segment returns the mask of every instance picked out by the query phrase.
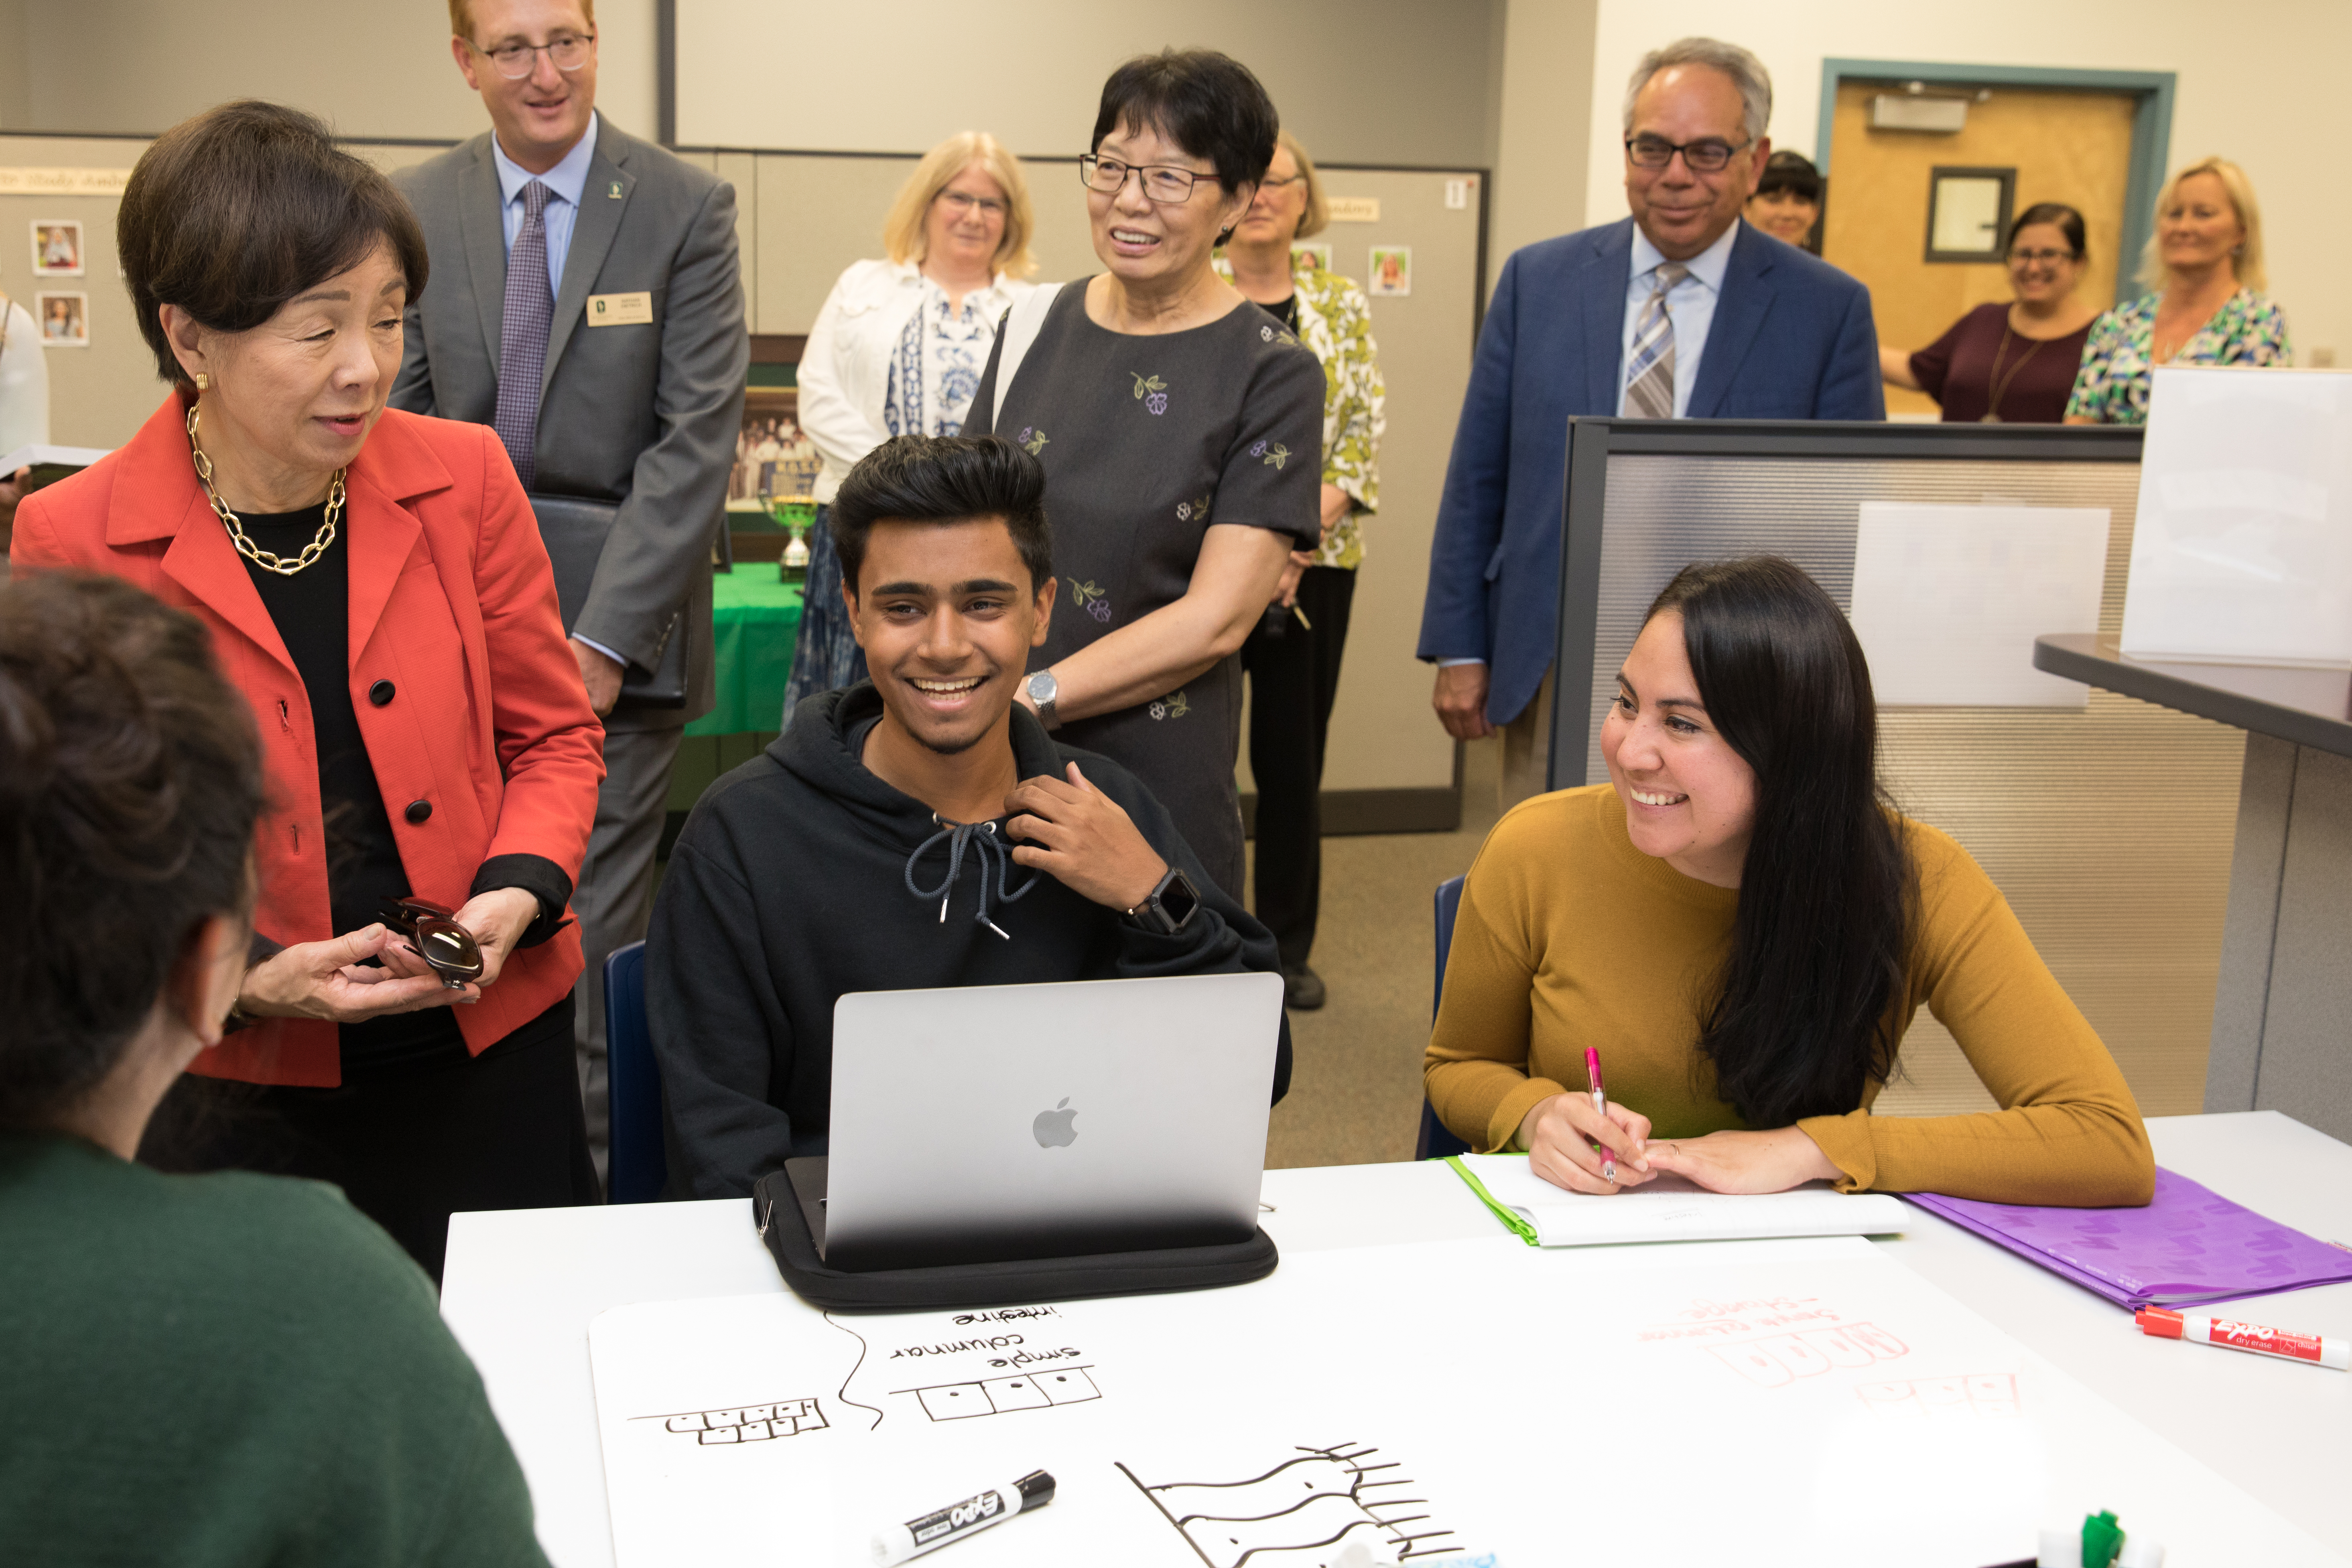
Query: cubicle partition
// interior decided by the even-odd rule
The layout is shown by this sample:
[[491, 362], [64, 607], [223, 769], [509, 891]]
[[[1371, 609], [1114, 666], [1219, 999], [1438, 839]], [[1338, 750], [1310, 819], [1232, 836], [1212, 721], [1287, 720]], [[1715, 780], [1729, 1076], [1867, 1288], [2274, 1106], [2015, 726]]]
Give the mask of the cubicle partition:
[[[1882, 707], [1881, 771], [1903, 810], [1955, 836], [1995, 879], [2056, 975], [2115, 1052], [2146, 1114], [2189, 1113], [2201, 1109], [2245, 740], [2238, 730], [2107, 691], [2093, 689], [2084, 709]], [[1555, 789], [1606, 780], [1598, 743], [1617, 671], [1656, 592], [1690, 561], [1776, 552], [1806, 568], [1842, 605], [1850, 607], [1860, 509], [1867, 501], [2105, 509], [2110, 517], [2106, 568], [2096, 630], [2111, 637], [2119, 630], [2139, 477], [2139, 431], [2087, 427], [1579, 420], [1570, 426], [1550, 781]], [[1942, 1113], [1991, 1107], [1951, 1037], [1923, 1011], [1904, 1041], [1901, 1074], [1878, 1102], [1883, 1112]]]

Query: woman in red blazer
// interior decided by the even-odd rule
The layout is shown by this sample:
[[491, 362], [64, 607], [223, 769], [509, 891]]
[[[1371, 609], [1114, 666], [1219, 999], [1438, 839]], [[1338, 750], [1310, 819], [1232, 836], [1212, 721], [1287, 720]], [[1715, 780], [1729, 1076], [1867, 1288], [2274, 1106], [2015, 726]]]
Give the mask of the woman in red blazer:
[[[412, 214], [387, 181], [299, 111], [247, 101], [207, 111], [160, 138], [131, 174], [117, 223], [121, 258], [143, 331], [173, 392], [125, 447], [20, 505], [10, 560], [18, 572], [69, 566], [118, 575], [205, 619], [225, 670], [251, 702], [266, 749], [269, 802], [257, 837], [257, 946], [236, 1005], [242, 1026], [196, 1060], [194, 1072], [268, 1087], [210, 1135], [193, 1161], [310, 1174], [339, 1183], [437, 1279], [450, 1211], [597, 1202], [572, 1056], [572, 998], [583, 955], [566, 908], [595, 812], [603, 736], [562, 627], [551, 571], [524, 492], [493, 430], [385, 410], [401, 354], [403, 306], [426, 281], [426, 251]], [[411, 896], [448, 907], [481, 946], [480, 980], [451, 990], [379, 916], [385, 901]]]

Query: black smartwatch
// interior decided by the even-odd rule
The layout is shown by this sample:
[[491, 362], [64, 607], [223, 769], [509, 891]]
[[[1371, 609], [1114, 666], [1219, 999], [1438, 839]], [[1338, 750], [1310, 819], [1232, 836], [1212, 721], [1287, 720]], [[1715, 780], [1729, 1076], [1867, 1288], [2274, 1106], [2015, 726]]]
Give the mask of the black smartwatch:
[[1171, 867], [1143, 901], [1124, 911], [1125, 916], [1149, 930], [1164, 935], [1180, 932], [1202, 904], [1198, 891], [1182, 871]]

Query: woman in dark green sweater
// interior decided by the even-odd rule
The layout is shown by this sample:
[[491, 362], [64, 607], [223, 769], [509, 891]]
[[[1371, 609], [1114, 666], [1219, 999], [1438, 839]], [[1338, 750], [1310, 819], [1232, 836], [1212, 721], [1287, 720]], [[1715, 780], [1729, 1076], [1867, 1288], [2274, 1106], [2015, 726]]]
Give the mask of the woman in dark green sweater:
[[250, 1175], [164, 1176], [132, 1162], [155, 1106], [197, 1050], [217, 1041], [247, 963], [252, 835], [264, 784], [248, 706], [216, 668], [203, 625], [121, 581], [56, 574], [0, 588], [0, 1539], [9, 1562], [52, 1564], [541, 1564], [526, 1486], [470, 1363], [440, 1321], [426, 1277], [384, 1233], [324, 1184]]

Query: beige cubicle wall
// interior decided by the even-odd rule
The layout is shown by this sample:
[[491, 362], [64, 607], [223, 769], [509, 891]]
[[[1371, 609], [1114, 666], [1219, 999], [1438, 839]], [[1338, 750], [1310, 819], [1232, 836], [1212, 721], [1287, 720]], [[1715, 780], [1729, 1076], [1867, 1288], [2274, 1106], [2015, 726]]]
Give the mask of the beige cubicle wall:
[[[1373, 246], [1412, 248], [1411, 295], [1374, 298], [1370, 310], [1389, 391], [1379, 514], [1366, 521], [1367, 562], [1358, 585], [1343, 679], [1332, 723], [1325, 780], [1327, 831], [1351, 832], [1451, 828], [1458, 813], [1454, 746], [1429, 712], [1429, 672], [1413, 658], [1432, 527], [1445, 462], [1470, 366], [1478, 310], [1484, 176], [1479, 172], [1325, 167], [1330, 195], [1377, 205], [1378, 218], [1334, 223], [1310, 243], [1329, 245], [1333, 268], [1363, 280]], [[881, 254], [881, 229], [893, 197], [918, 161], [913, 154], [876, 155], [708, 149], [685, 153], [735, 184], [753, 331], [782, 336], [807, 333], [837, 275], [853, 261]], [[1070, 280], [1097, 271], [1074, 159], [1025, 163], [1036, 220], [1033, 246], [1039, 281]], [[1245, 795], [1252, 788], [1245, 761], [1239, 776]]]

